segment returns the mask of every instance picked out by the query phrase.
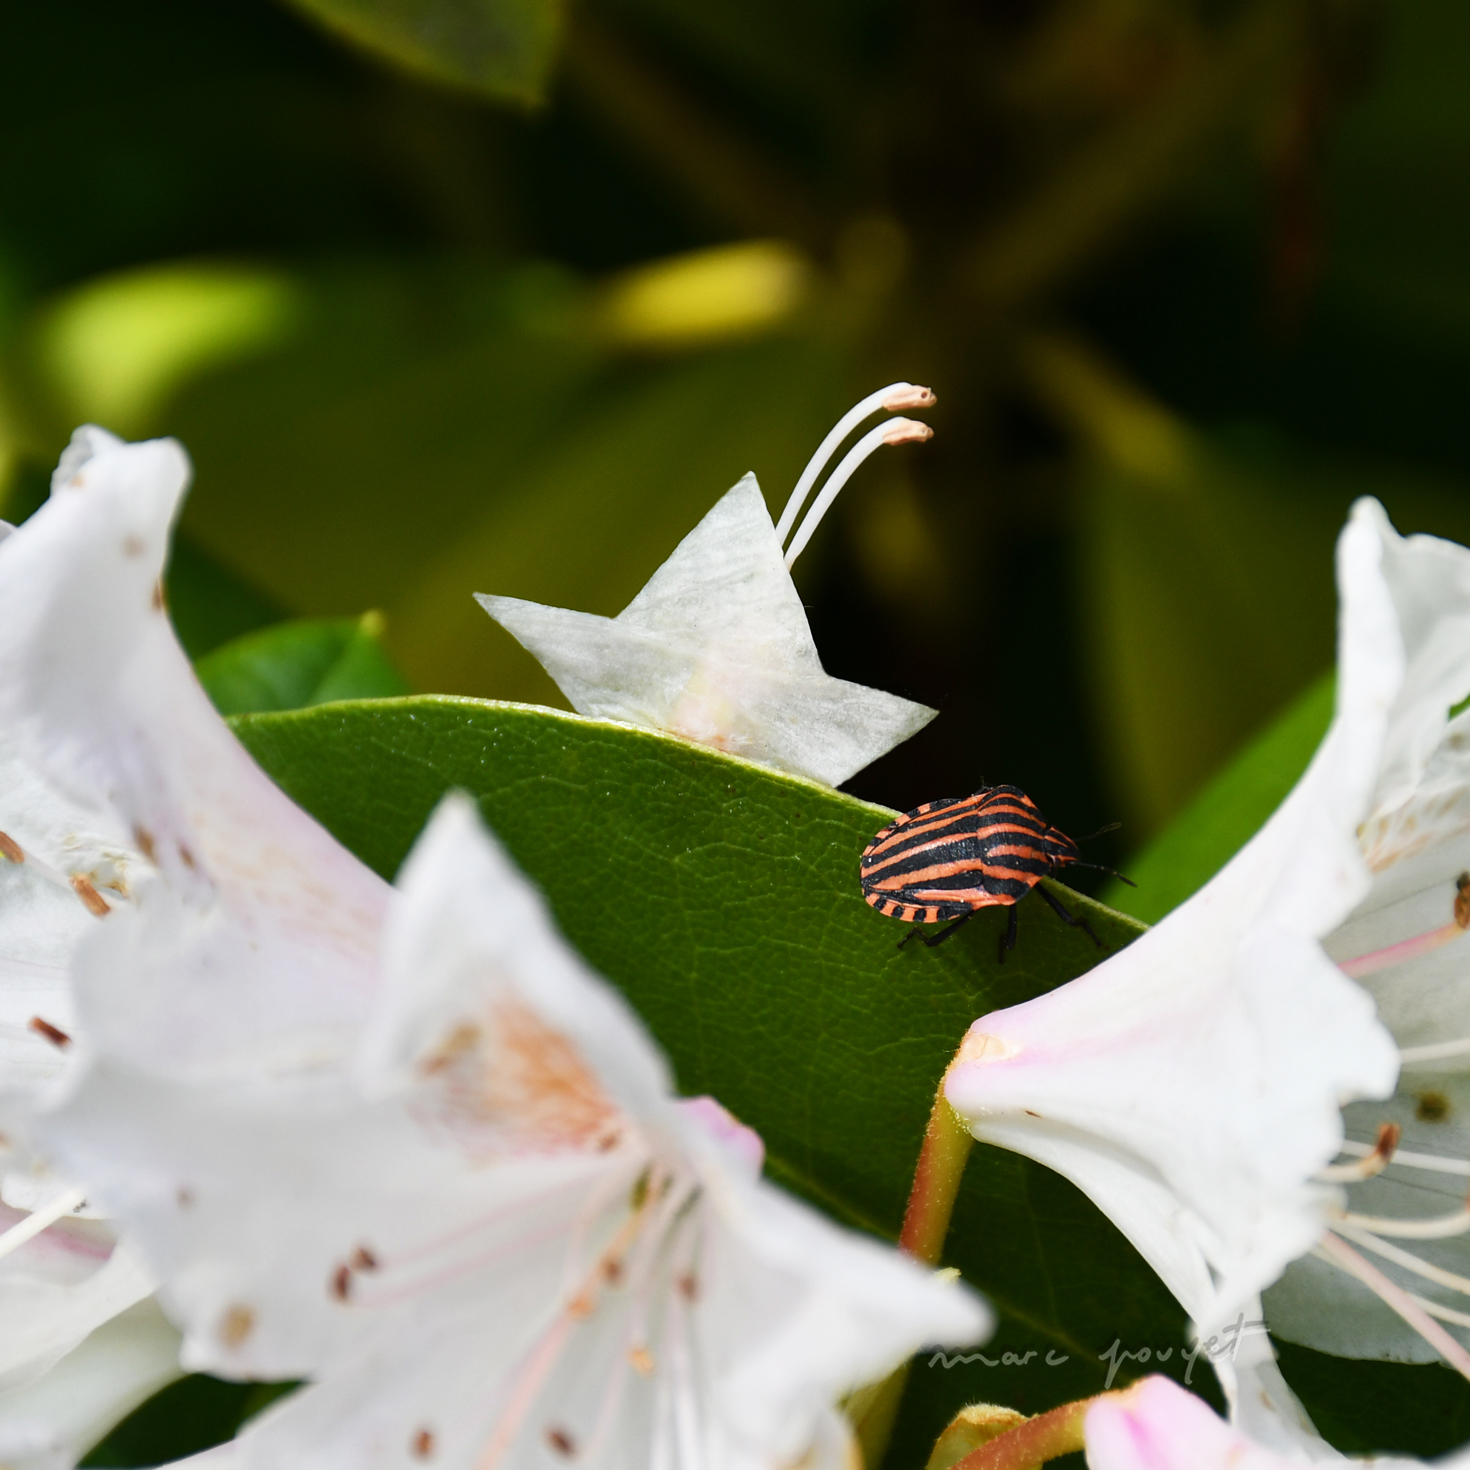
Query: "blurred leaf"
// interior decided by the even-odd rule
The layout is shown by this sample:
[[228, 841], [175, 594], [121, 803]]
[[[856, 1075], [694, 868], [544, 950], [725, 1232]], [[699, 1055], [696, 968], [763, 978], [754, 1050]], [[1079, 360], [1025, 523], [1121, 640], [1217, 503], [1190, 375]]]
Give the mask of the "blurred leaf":
[[120, 1470], [157, 1465], [195, 1454], [231, 1439], [242, 1424], [296, 1385], [227, 1382], [202, 1374], [192, 1374], [163, 1389], [121, 1422], [81, 1461], [82, 1467], [115, 1467]]
[[[903, 929], [865, 906], [857, 884], [858, 854], [891, 812], [661, 734], [536, 709], [438, 697], [241, 717], [234, 728], [281, 786], [386, 877], [395, 871], [437, 799], [451, 786], [468, 790], [517, 860], [546, 893], [566, 934], [598, 969], [621, 986], [671, 1055], [683, 1091], [713, 1093], [765, 1136], [772, 1175], [850, 1222], [890, 1235], [897, 1231], [936, 1083], [971, 1019], [1045, 990], [1095, 964], [1100, 952], [1033, 898], [1021, 904], [1019, 948], [1003, 967], [995, 959], [1004, 916], [983, 914], [940, 951], [896, 948]], [[1178, 1346], [1184, 1317], [1160, 1283], [1090, 1204], [1060, 1178], [1011, 1154], [978, 1147], [956, 1216], [949, 1255], [1006, 1315], [994, 1349], [1041, 1353], [1004, 1385], [1006, 1400], [1031, 1412], [1101, 1386], [1108, 1344]], [[934, 1438], [962, 1402], [1001, 1393], [980, 1363], [948, 1369], [917, 1365], [894, 1465], [921, 1464]], [[1133, 922], [1076, 896], [1111, 952], [1139, 932]], [[1049, 1348], [1069, 1361], [1047, 1367]]]
[[827, 344], [780, 340], [691, 360], [600, 396], [506, 480], [480, 520], [462, 529], [389, 605], [389, 645], [418, 687], [561, 703], [561, 695], [529, 654], [471, 600], [475, 591], [512, 595], [606, 615], [617, 614], [714, 502], [747, 470], [756, 470], [776, 508], [840, 407], [839, 362]]
[[1440, 0], [1396, 0], [1379, 28], [1374, 85], [1345, 118], [1333, 140], [1329, 163], [1332, 190], [1333, 248], [1328, 287], [1358, 309], [1435, 336], [1451, 336], [1463, 346], [1470, 335], [1470, 217], [1454, 184], [1470, 167], [1470, 108], [1466, 104], [1462, 60], [1470, 49], [1470, 10]]
[[293, 4], [336, 33], [407, 70], [432, 79], [522, 103], [541, 101], [562, 28], [560, 0], [292, 0]]
[[618, 345], [667, 349], [694, 346], [757, 334], [789, 317], [812, 288], [813, 267], [800, 251], [780, 240], [755, 240], [678, 255], [627, 271], [606, 286], [599, 314], [602, 330]]
[[1265, 822], [1300, 778], [1331, 722], [1336, 680], [1330, 673], [1316, 681], [1217, 775], [1143, 852], [1127, 861], [1126, 874], [1138, 885], [1135, 890], [1115, 881], [1104, 892], [1104, 901], [1148, 923], [1155, 923], [1206, 883]]
[[62, 417], [74, 422], [94, 421], [125, 437], [143, 437], [154, 430], [157, 412], [175, 389], [203, 370], [260, 352], [288, 338], [303, 306], [299, 290], [284, 272], [264, 268], [188, 262], [151, 266], [90, 281], [53, 302], [39, 323], [37, 349], [42, 367], [58, 397]]
[[406, 695], [408, 686], [383, 651], [380, 641], [383, 625], [381, 614], [369, 613], [359, 619], [311, 620], [289, 622], [237, 639], [197, 662], [196, 673], [217, 709], [226, 715], [298, 709], [333, 701]]
[[176, 532], [165, 577], [166, 599], [171, 621], [183, 647], [192, 659], [199, 659], [230, 640], [279, 621], [285, 616], [280, 606], [236, 575], [199, 547], [187, 534]]

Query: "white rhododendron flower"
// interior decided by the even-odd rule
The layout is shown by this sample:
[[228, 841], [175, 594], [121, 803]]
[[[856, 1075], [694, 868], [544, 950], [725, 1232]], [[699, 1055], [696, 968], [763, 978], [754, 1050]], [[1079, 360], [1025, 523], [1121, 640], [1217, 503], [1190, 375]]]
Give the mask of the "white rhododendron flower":
[[[165, 1303], [186, 1328], [185, 1362], [230, 1377], [316, 1380], [242, 1432], [239, 1454], [245, 1467], [515, 1466], [712, 1467], [844, 1466], [851, 1446], [835, 1401], [928, 1343], [971, 1343], [985, 1331], [988, 1314], [963, 1287], [930, 1274], [886, 1246], [846, 1233], [759, 1180], [760, 1142], [708, 1100], [675, 1101], [664, 1060], [620, 997], [586, 968], [553, 927], [543, 903], [482, 829], [467, 798], [448, 797], [407, 861], [385, 931], [382, 987], [350, 1059], [213, 1078], [182, 1074], [149, 1022], [104, 996], [150, 983], [131, 960], [182, 940], [177, 918], [148, 904], [83, 956], [78, 982], [96, 1056], [76, 1096], [50, 1121], [48, 1134], [67, 1162], [130, 1224], [165, 1283]], [[285, 1007], [275, 1017], [284, 1034], [300, 1023]], [[271, 1056], [306, 1056], [283, 1039]]]
[[[90, 1038], [76, 1017], [68, 970], [77, 949], [126, 919], [142, 890], [182, 904], [213, 894], [212, 873], [237, 873], [235, 942], [273, 954], [273, 925], [331, 892], [333, 914], [359, 919], [365, 932], [346, 935], [355, 973], [372, 948], [387, 886], [345, 853], [256, 768], [203, 695], [163, 611], [160, 587], [169, 530], [190, 473], [182, 449], [168, 441], [128, 445], [96, 428], [84, 428], [62, 458], [47, 505], [0, 543], [0, 1003], [0, 1108], [6, 1140], [0, 1225], [0, 1463], [18, 1466], [69, 1463], [146, 1395], [178, 1373], [178, 1335], [146, 1301], [155, 1283], [135, 1251], [82, 1204], [90, 1182], [76, 1174], [57, 1175], [29, 1145], [31, 1117], [85, 1055]], [[125, 1002], [171, 1037], [181, 1064], [189, 1058], [189, 1020], [210, 1009], [203, 995], [192, 1013], [152, 1010], [146, 985]], [[200, 969], [225, 986], [239, 957], [219, 948], [207, 925], [194, 925], [188, 940]], [[313, 968], [309, 950], [291, 971], [272, 965], [257, 978], [252, 995], [269, 1006]]]
[[1445, 1354], [1384, 1300], [1398, 1290], [1462, 1344], [1470, 1338], [1470, 983], [1470, 778], [1470, 713], [1450, 714], [1470, 691], [1470, 550], [1426, 537], [1399, 538], [1382, 523], [1386, 574], [1408, 636], [1417, 635], [1419, 648], [1398, 706], [1399, 738], [1385, 750], [1372, 803], [1358, 839], [1372, 882], [1359, 906], [1323, 941], [1328, 954], [1375, 999], [1380, 1017], [1400, 1044], [1403, 1068], [1391, 1103], [1355, 1103], [1346, 1111], [1349, 1139], [1344, 1148], [1368, 1179], [1352, 1180], [1352, 1165], [1341, 1170], [1348, 1180], [1348, 1208], [1333, 1224], [1344, 1245], [1295, 1263], [1266, 1300], [1274, 1331], [1340, 1355], [1424, 1360]]
[[[1337, 718], [1311, 766], [1282, 808], [1213, 881], [1120, 956], [1051, 995], [976, 1022], [947, 1094], [979, 1136], [1025, 1152], [1071, 1176], [1130, 1236], [1193, 1314], [1207, 1322], [1301, 1257], [1265, 1302], [1272, 1330], [1337, 1353], [1443, 1359], [1470, 1378], [1470, 1355], [1448, 1330], [1470, 1328], [1466, 1132], [1454, 1124], [1466, 1090], [1435, 1072], [1470, 1060], [1470, 1004], [1459, 991], [1459, 941], [1470, 918], [1470, 800], [1463, 779], [1466, 725], [1449, 711], [1470, 689], [1470, 551], [1427, 537], [1399, 538], [1375, 501], [1358, 504], [1338, 548], [1342, 612]], [[1358, 1138], [1344, 1142], [1338, 1107], [1346, 1102]], [[1391, 1103], [1367, 1102], [1391, 1092], [1401, 1055], [1407, 1068]], [[1403, 1130], [1412, 1147], [1395, 1153]]]
[[537, 657], [578, 712], [659, 729], [835, 786], [841, 783], [929, 723], [936, 711], [898, 697], [825, 674], [789, 569], [848, 477], [878, 447], [930, 437], [927, 425], [899, 417], [880, 424], [857, 442], [825, 482], [798, 530], [795, 520], [822, 471], [848, 434], [875, 413], [927, 406], [935, 400], [929, 390], [903, 382], [865, 398], [835, 426], [799, 479], [779, 524], [774, 527], [754, 475], [747, 475], [720, 500], [616, 619], [504, 597], [476, 594], [486, 611]]
[[1401, 738], [1396, 702], [1412, 663], [1382, 564], [1383, 541], [1375, 510], [1360, 506], [1338, 546], [1342, 613], [1337, 719], [1307, 773], [1271, 821], [1205, 888], [1113, 959], [1055, 991], [976, 1021], [949, 1076], [946, 1096], [979, 1138], [1026, 1154], [1070, 1177], [1114, 1220], [1206, 1330], [1228, 1316], [1320, 1239], [1340, 1195], [1336, 1187], [1313, 1178], [1339, 1152], [1342, 1101], [1391, 1093], [1398, 1056], [1368, 997], [1327, 958], [1319, 943], [1358, 903], [1370, 882], [1355, 836], [1370, 802], [1383, 752]]
[[[1085, 1421], [1086, 1457], [1089, 1470], [1291, 1470], [1309, 1464], [1373, 1467], [1382, 1470], [1423, 1470], [1424, 1462], [1396, 1456], [1348, 1459], [1319, 1439], [1296, 1450], [1283, 1452], [1260, 1444], [1218, 1418], [1209, 1406], [1165, 1377], [1151, 1375], [1121, 1394], [1102, 1397], [1089, 1408]], [[1470, 1465], [1470, 1456], [1462, 1452], [1435, 1462], [1443, 1470], [1463, 1470]]]

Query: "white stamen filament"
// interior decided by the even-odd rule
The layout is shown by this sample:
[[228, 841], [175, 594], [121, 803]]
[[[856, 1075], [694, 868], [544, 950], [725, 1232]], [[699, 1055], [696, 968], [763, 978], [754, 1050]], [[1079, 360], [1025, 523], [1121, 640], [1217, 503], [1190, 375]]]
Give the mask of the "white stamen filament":
[[1380, 1236], [1408, 1239], [1444, 1239], [1470, 1232], [1470, 1208], [1463, 1207], [1451, 1215], [1416, 1220], [1366, 1216], [1350, 1212], [1342, 1214], [1339, 1218], [1361, 1230]]
[[[1470, 1161], [1418, 1153], [1413, 1151], [1395, 1150], [1390, 1166], [1415, 1168], [1427, 1171], [1470, 1176]], [[1349, 1140], [1342, 1143], [1340, 1151], [1344, 1153], [1365, 1156], [1376, 1152], [1376, 1146]]]
[[1400, 1059], [1402, 1063], [1436, 1060], [1470, 1054], [1470, 1038], [1461, 1038], [1450, 1041], [1400, 1049]]
[[926, 440], [933, 435], [929, 426], [918, 421], [900, 418], [879, 425], [861, 438], [847, 453], [825, 483], [793, 538], [784, 557], [789, 569], [805, 547], [839, 492], [864, 461], [883, 446]]
[[1470, 1382], [1470, 1353], [1442, 1327], [1418, 1300], [1391, 1281], [1337, 1236], [1328, 1231], [1312, 1254], [1355, 1277], [1377, 1295], [1437, 1351], [1445, 1362]]
[[0, 1258], [10, 1254], [40, 1234], [52, 1224], [73, 1211], [85, 1201], [85, 1190], [72, 1189], [63, 1192], [45, 1206], [32, 1212], [23, 1220], [0, 1235]]
[[1441, 1305], [1413, 1293], [1408, 1293], [1409, 1299], [1421, 1307], [1434, 1318], [1462, 1327], [1470, 1327], [1470, 1315]]
[[1367, 1249], [1417, 1275], [1470, 1297], [1470, 1279], [1427, 1262], [1400, 1248], [1380, 1239], [1345, 1222], [1338, 1221], [1337, 1230], [1358, 1246]]
[[1314, 1176], [1319, 1182], [1332, 1183], [1358, 1182], [1380, 1174], [1393, 1159], [1402, 1130], [1397, 1125], [1383, 1124], [1380, 1129], [1378, 1138], [1373, 1148], [1354, 1163], [1327, 1166], [1318, 1170]]
[[899, 381], [868, 395], [844, 415], [824, 439], [804, 469], [784, 508], [776, 529], [778, 543], [784, 544], [794, 525], [801, 508], [819, 476], [847, 435], [878, 411], [897, 412], [929, 407], [936, 402], [935, 396], [928, 388]]
[[559, 1358], [573, 1327], [595, 1310], [598, 1293], [606, 1284], [606, 1265], [611, 1261], [620, 1262], [647, 1223], [651, 1205], [658, 1200], [667, 1176], [661, 1177], [654, 1171], [641, 1200], [607, 1246], [600, 1251], [574, 1291], [567, 1294], [562, 1307], [524, 1363], [511, 1389], [509, 1400], [497, 1418], [489, 1443], [476, 1464], [476, 1470], [492, 1470], [514, 1441], [541, 1390]]

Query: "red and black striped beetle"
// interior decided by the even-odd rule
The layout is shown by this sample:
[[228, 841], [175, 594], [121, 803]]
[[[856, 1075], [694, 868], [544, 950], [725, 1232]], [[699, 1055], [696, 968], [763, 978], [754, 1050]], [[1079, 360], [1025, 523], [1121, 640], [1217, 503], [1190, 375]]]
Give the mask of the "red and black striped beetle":
[[[916, 924], [898, 947], [917, 937], [929, 948], [942, 943], [983, 907], [1010, 906], [1009, 923], [999, 945], [999, 961], [1016, 945], [1017, 902], [1034, 888], [1067, 924], [1083, 929], [1099, 948], [1102, 943], [1085, 918], [1073, 915], [1040, 881], [1066, 866], [1100, 867], [1081, 861], [1077, 844], [1047, 821], [1023, 792], [1011, 784], [987, 787], [966, 798], [948, 798], [926, 803], [896, 819], [876, 835], [861, 856], [860, 880], [866, 902], [885, 915]], [[946, 927], [931, 938], [916, 926], [948, 921]]]

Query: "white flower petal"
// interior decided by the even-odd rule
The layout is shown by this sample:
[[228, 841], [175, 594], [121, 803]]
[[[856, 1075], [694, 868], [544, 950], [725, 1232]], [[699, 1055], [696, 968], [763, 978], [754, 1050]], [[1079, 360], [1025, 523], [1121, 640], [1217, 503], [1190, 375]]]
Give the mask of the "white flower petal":
[[828, 676], [822, 669], [809, 626], [756, 480], [749, 474], [719, 501], [617, 618], [610, 619], [508, 598], [476, 594], [483, 607], [541, 661], [578, 712], [664, 730], [834, 786], [925, 726], [936, 712], [904, 699]]
[[[190, 472], [185, 455], [172, 440], [127, 445], [96, 430], [80, 430], [62, 462], [50, 501], [4, 544], [0, 596], [0, 719], [22, 759], [50, 783], [156, 862], [166, 882], [143, 886], [139, 902], [173, 905], [176, 931], [192, 929], [189, 945], [176, 945], [175, 963], [189, 967], [190, 984], [173, 987], [159, 970], [113, 1007], [114, 988], [99, 976], [89, 1024], [108, 1030], [113, 1047], [182, 1066], [223, 1064], [213, 1047], [228, 1018], [234, 1049], [248, 1051], [251, 1037], [235, 1012], [248, 1007], [259, 1031], [274, 1028], [274, 1016], [289, 1008], [329, 1047], [346, 1021], [361, 1014], [387, 888], [283, 795], [250, 759], [208, 702], [174, 636], [158, 595], [169, 531]], [[136, 916], [117, 912], [106, 921], [121, 930]], [[226, 936], [216, 915], [223, 905], [232, 925]]]
[[[1040, 1158], [1082, 1186], [1155, 1265], [1205, 1331], [1231, 1315], [1319, 1238], [1337, 1195], [1311, 1179], [1338, 1152], [1342, 1100], [1390, 1092], [1398, 1057], [1368, 998], [1325, 957], [1317, 940], [1342, 920], [1370, 886], [1355, 834], [1371, 798], [1405, 663], [1393, 597], [1382, 570], [1383, 545], [1371, 508], [1359, 507], [1341, 539], [1338, 562], [1343, 601], [1338, 717], [1306, 775], [1268, 824], [1207, 887], [1115, 958], [1056, 991], [977, 1022], [945, 1091], [977, 1136]], [[1202, 1297], [1190, 1246], [1216, 1278], [1216, 1291]]]
[[167, 1306], [186, 1327], [185, 1363], [233, 1375], [318, 1379], [243, 1434], [247, 1465], [410, 1466], [427, 1453], [441, 1466], [557, 1464], [571, 1444], [581, 1464], [636, 1469], [697, 1458], [715, 1467], [773, 1467], [811, 1452], [825, 1464], [844, 1454], [832, 1403], [928, 1341], [970, 1342], [988, 1325], [974, 1298], [885, 1248], [844, 1233], [762, 1183], [701, 1116], [668, 1096], [666, 1065], [629, 1010], [558, 938], [539, 900], [480, 829], [467, 801], [448, 799], [407, 863], [385, 942], [385, 988], [354, 1068], [321, 1068], [208, 1084], [102, 1057], [49, 1129], [63, 1156], [126, 1219], [165, 1278]]
[[67, 1470], [113, 1427], [149, 1397], [182, 1374], [178, 1361], [179, 1335], [151, 1300], [140, 1302], [99, 1327], [39, 1379], [23, 1388], [0, 1392], [0, 1463], [22, 1470]]

